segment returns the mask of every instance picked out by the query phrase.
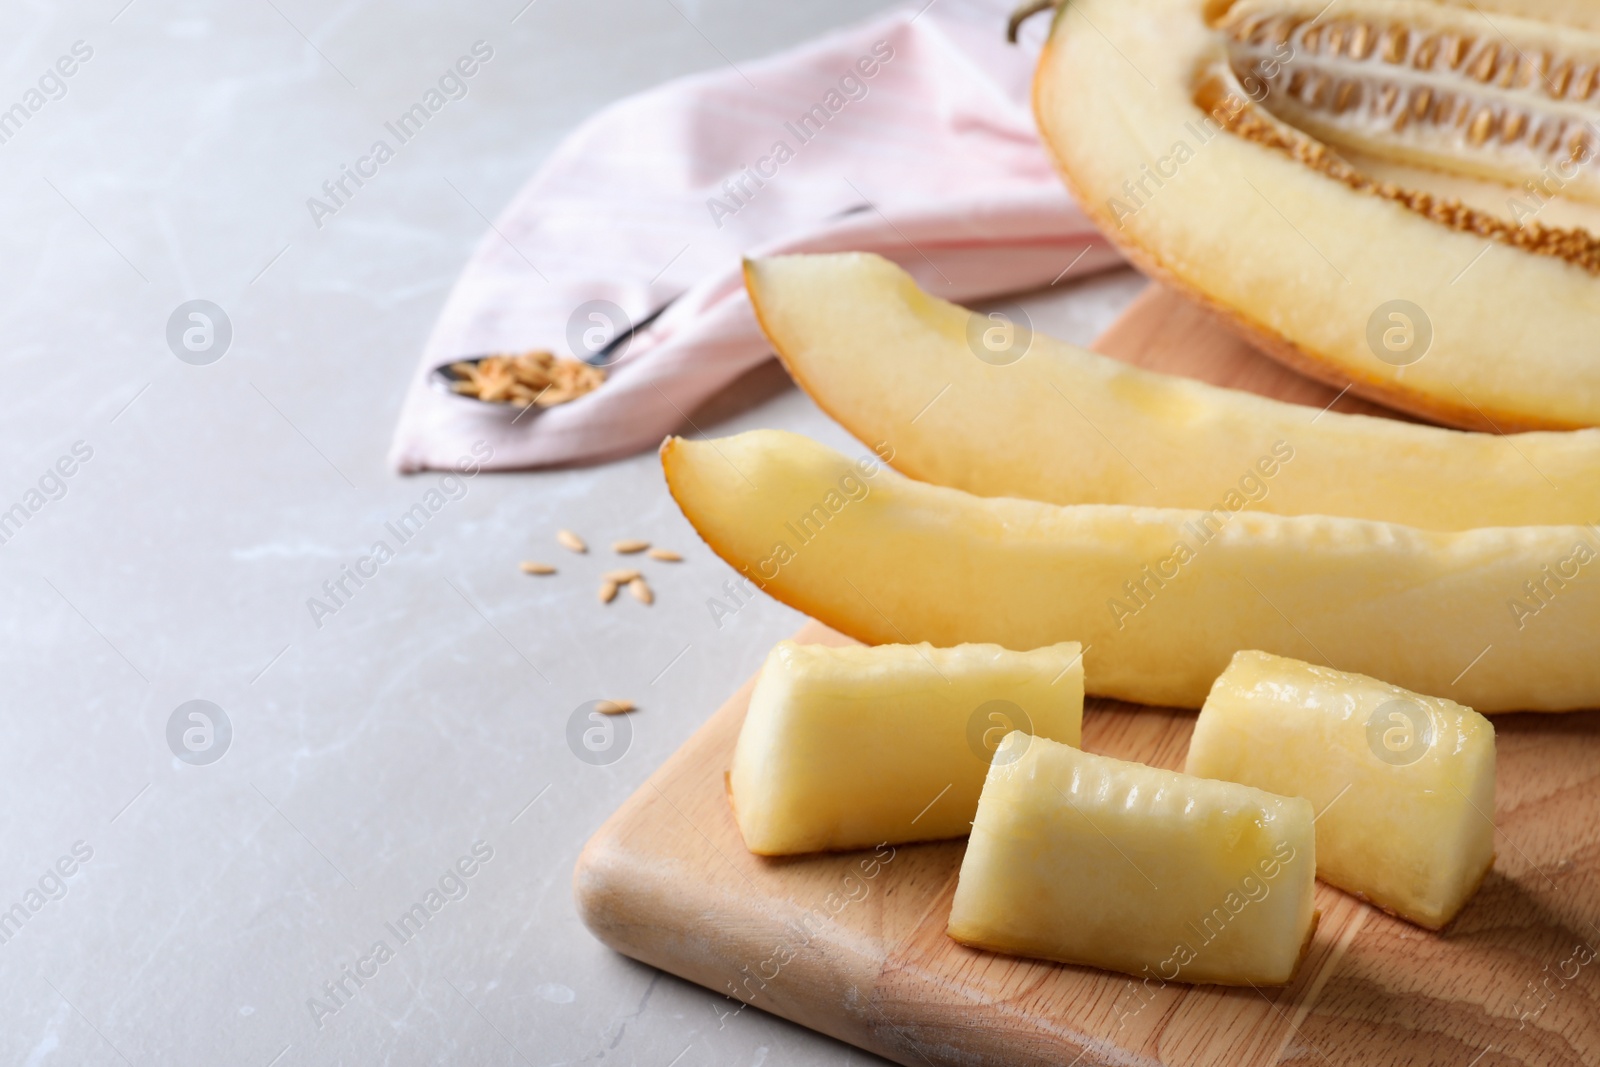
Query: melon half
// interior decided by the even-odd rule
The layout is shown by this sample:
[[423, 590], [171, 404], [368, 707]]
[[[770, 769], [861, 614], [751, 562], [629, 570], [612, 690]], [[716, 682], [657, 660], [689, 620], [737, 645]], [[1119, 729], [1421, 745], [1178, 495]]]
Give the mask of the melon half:
[[[1077, 201], [1138, 265], [1219, 310], [1266, 351], [1313, 377], [1425, 417], [1474, 429], [1559, 429], [1600, 425], [1600, 339], [1593, 322], [1600, 299], [1600, 74], [1600, 33], [1530, 17], [1535, 4], [1383, 0], [1067, 0], [1057, 15], [1035, 77], [1034, 105], [1041, 134]], [[1552, 21], [1578, 6], [1541, 7]]]

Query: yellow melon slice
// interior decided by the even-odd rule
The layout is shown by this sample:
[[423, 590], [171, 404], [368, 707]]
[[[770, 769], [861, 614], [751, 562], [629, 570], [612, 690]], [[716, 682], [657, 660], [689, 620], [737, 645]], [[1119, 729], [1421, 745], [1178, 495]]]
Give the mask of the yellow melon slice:
[[762, 669], [735, 751], [728, 780], [730, 797], [746, 847], [759, 854], [779, 855], [966, 836], [993, 752], [1005, 735], [1015, 729], [1074, 746], [1079, 744], [1084, 694], [1080, 647], [1070, 642], [1021, 653], [978, 643], [949, 648], [902, 645], [830, 647], [783, 642], [774, 648]]
[[1512, 3], [1521, 16], [1483, 5], [1414, 0], [1067, 0], [1056, 19], [1036, 75], [1034, 102], [1041, 133], [1078, 201], [1138, 264], [1224, 312], [1268, 352], [1313, 376], [1403, 409], [1456, 425], [1485, 429], [1568, 428], [1600, 424], [1600, 361], [1592, 321], [1600, 295], [1600, 181], [1594, 163], [1600, 133], [1600, 34], [1555, 22], [1577, 6]]
[[1374, 679], [1255, 651], [1240, 651], [1216, 681], [1197, 720], [1186, 766], [1188, 773], [1306, 798], [1316, 807], [1317, 876], [1416, 923], [1435, 929], [1450, 921], [1475, 890], [1492, 863], [1495, 762], [1494, 727], [1481, 714], [1448, 700], [1421, 695]]
[[1250, 507], [1279, 514], [1328, 514], [1387, 521], [1433, 529], [1589, 522], [1600, 516], [1600, 430], [1527, 434], [1506, 438], [1312, 409], [1136, 368], [1036, 333], [998, 359], [973, 340], [975, 314], [922, 292], [904, 270], [876, 255], [850, 254], [779, 257], [746, 263], [747, 287], [763, 328], [795, 380], [859, 440], [879, 448], [903, 474], [985, 496], [1013, 496], [1059, 504], [1100, 502], [1209, 509], [1229, 493], [1247, 499]]
[[985, 783], [959, 877], [947, 932], [961, 943], [1005, 953], [1101, 967], [1163, 982], [1274, 985], [1288, 983], [1314, 932], [1313, 882], [1316, 852], [1311, 805], [1306, 801], [1079, 751], [1018, 732], [1003, 741]]
[[[1244, 647], [1318, 659], [1423, 692], [1445, 693], [1482, 711], [1559, 710], [1600, 706], [1600, 658], [1592, 653], [1600, 629], [1600, 581], [1585, 571], [1597, 556], [1595, 531], [1579, 527], [1494, 528], [1448, 534], [1342, 518], [1084, 505], [1063, 508], [1030, 501], [982, 497], [912, 481], [869, 460], [854, 461], [800, 435], [767, 430], [699, 443], [670, 437], [661, 450], [668, 485], [681, 509], [711, 547], [753, 583], [784, 602], [865, 643], [992, 643], [1023, 650], [1074, 639], [1083, 642], [1087, 691], [1144, 703], [1198, 707], [1235, 652]], [[1522, 602], [1524, 583], [1554, 581], [1537, 611]]]

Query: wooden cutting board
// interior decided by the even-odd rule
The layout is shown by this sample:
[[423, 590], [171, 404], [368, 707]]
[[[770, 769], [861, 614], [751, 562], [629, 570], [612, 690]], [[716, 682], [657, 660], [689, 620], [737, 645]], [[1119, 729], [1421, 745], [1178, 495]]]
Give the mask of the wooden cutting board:
[[[1442, 1067], [1600, 1064], [1600, 713], [1498, 716], [1497, 859], [1479, 893], [1443, 934], [1425, 932], [1319, 883], [1316, 895], [1322, 922], [1294, 984], [1281, 989], [1168, 986], [1149, 990], [1130, 978], [1093, 969], [1021, 960], [961, 947], [944, 934], [963, 841], [777, 860], [754, 857], [743, 846], [724, 793], [724, 777], [754, 681], [748, 682], [602, 826], [585, 847], [575, 870], [575, 896], [586, 925], [612, 948], [725, 995], [724, 1011], [769, 1011], [911, 1067], [1150, 1065], [1438, 1065]], [[1095, 347], [1138, 364], [1319, 407], [1333, 402], [1337, 392], [1294, 375], [1235, 340], [1209, 313], [1152, 286]], [[1082, 742], [1091, 751], [1171, 768], [1182, 766], [1195, 713], [1090, 699]], [[797, 639], [841, 644], [849, 640], [812, 622]], [[1389, 414], [1345, 396], [1336, 409]]]

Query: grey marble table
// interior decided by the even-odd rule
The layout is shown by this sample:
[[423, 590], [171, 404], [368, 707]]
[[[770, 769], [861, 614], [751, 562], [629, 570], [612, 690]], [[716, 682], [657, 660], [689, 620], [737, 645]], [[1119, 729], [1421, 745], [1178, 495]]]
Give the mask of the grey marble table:
[[[6, 386], [0, 397], [0, 728], [0, 1064], [46, 1065], [555, 1064], [732, 1065], [854, 1063], [872, 1058], [757, 1011], [719, 1022], [724, 999], [610, 953], [578, 923], [570, 897], [571, 864], [587, 836], [799, 622], [793, 611], [762, 600], [718, 621], [707, 607], [731, 572], [699, 544], [666, 495], [654, 456], [564, 473], [484, 475], [470, 481], [333, 614], [313, 621], [306, 606], [439, 479], [394, 475], [383, 458], [406, 378], [451, 281], [483, 228], [568, 128], [608, 101], [676, 75], [761, 55], [882, 7], [883, 3], [677, 0], [398, 2], [95, 0], [5, 7], [0, 62], [0, 138], [0, 320]], [[468, 92], [319, 229], [305, 201], [476, 40], [496, 49]], [[774, 368], [751, 376], [696, 419], [714, 432], [780, 425], [844, 446], [847, 439]], [[640, 536], [685, 553], [683, 565], [654, 567], [657, 604], [597, 604], [594, 589], [610, 554], [564, 555], [551, 539], [565, 525], [593, 540]], [[1090, 338], [1140, 286], [1123, 273], [1030, 300], [1038, 327], [1078, 340]], [[605, 767], [580, 762], [566, 742], [571, 711], [602, 695], [638, 701], [626, 752]], [[220, 307], [232, 331], [220, 360], [184, 362], [168, 342], [168, 320], [192, 299]], [[554, 579], [519, 575], [526, 557], [559, 563]]]

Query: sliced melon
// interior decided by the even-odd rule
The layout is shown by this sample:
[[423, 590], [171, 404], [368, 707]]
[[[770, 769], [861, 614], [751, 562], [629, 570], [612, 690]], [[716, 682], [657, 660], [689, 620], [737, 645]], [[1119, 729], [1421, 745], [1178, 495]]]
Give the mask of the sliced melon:
[[785, 256], [746, 263], [746, 282], [760, 322], [791, 374], [823, 409], [910, 476], [986, 496], [1013, 496], [1059, 504], [1112, 503], [1209, 509], [1230, 492], [1249, 499], [1251, 507], [1279, 514], [1332, 514], [1438, 529], [1590, 522], [1600, 517], [1600, 430], [1527, 434], [1511, 439], [1312, 409], [1139, 369], [1036, 333], [1019, 360], [998, 365], [976, 357], [968, 339], [973, 313], [924, 293], [900, 267], [873, 254]]
[[737, 744], [728, 781], [730, 797], [746, 847], [758, 854], [779, 855], [966, 836], [993, 752], [1006, 733], [1016, 730], [1075, 746], [1079, 743], [1083, 701], [1083, 674], [1079, 644], [1069, 642], [1023, 653], [981, 643], [947, 648], [903, 645], [832, 647], [781, 642], [764, 664]]
[[1449, 922], [1471, 896], [1492, 864], [1495, 761], [1494, 727], [1480, 714], [1449, 700], [1421, 695], [1378, 680], [1255, 651], [1240, 651], [1214, 685], [1197, 720], [1185, 768], [1190, 774], [1236, 782], [1307, 799], [1319, 812], [1316, 827], [1318, 877], [1416, 923], [1436, 929]]
[[[668, 485], [684, 514], [717, 553], [772, 596], [866, 643], [993, 643], [1020, 650], [1080, 639], [1089, 692], [1150, 704], [1198, 707], [1236, 650], [1250, 648], [1319, 659], [1423, 692], [1446, 693], [1482, 711], [1559, 710], [1600, 706], [1600, 659], [1592, 651], [1600, 625], [1600, 582], [1582, 570], [1600, 545], [1594, 530], [1577, 527], [1494, 528], [1450, 534], [1342, 518], [1083, 505], [1064, 508], [1007, 498], [986, 498], [915, 482], [865, 459], [855, 462], [805, 437], [765, 429], [701, 443], [669, 437], [661, 451]], [[1515, 606], [1525, 584], [1554, 576], [1543, 568], [1571, 569], [1537, 612]]]
[[[1139, 265], [1223, 311], [1269, 353], [1314, 376], [1396, 407], [1456, 425], [1484, 429], [1568, 428], [1600, 424], [1600, 361], [1591, 319], [1600, 294], [1600, 184], [1593, 162], [1600, 130], [1600, 33], [1464, 4], [1403, 0], [1067, 0], [1055, 22], [1036, 75], [1034, 102], [1041, 133], [1078, 201]], [[1553, 21], [1573, 5], [1551, 5]]]
[[1313, 884], [1316, 852], [1311, 805], [1307, 801], [1079, 751], [1018, 732], [1003, 741], [985, 783], [959, 877], [948, 928], [951, 937], [968, 945], [1011, 954], [1101, 967], [1163, 982], [1277, 985], [1289, 982], [1314, 932]]

